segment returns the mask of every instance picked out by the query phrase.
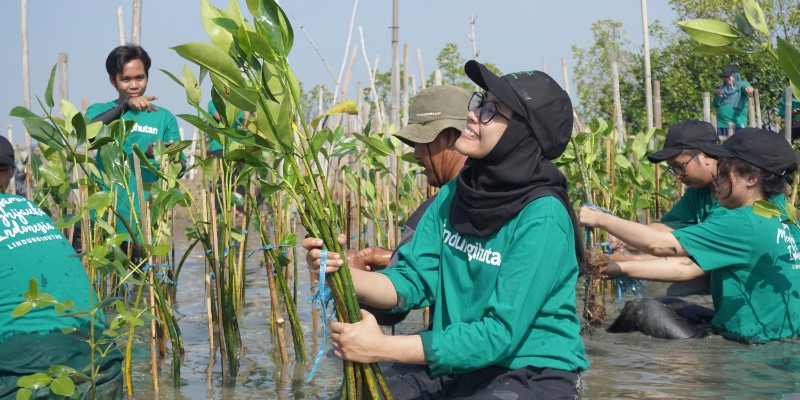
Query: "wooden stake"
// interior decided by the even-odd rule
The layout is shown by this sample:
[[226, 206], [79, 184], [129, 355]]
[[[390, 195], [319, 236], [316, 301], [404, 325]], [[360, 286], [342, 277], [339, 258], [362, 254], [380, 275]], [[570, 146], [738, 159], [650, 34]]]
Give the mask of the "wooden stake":
[[123, 7], [118, 5], [117, 10], [117, 16], [119, 41], [119, 45], [121, 46], [125, 45], [126, 40], [124, 30], [124, 20]]
[[[352, 38], [352, 34], [354, 23], [355, 16], [359, 1], [360, 0], [355, 0], [354, 3], [349, 26], [348, 33], [348, 37], [345, 46], [345, 53], [342, 59], [342, 63], [339, 74], [338, 79], [336, 78], [337, 88], [334, 92], [334, 99], [333, 101], [335, 105], [337, 101], [337, 95], [339, 91], [338, 85], [341, 81], [346, 62], [348, 58], [348, 52]], [[360, 92], [357, 96], [361, 96]], [[343, 93], [346, 93], [346, 87], [345, 90]], [[355, 45], [354, 49], [358, 47]]]
[[59, 79], [59, 108], [61, 111], [61, 116], [64, 117], [63, 109], [61, 109], [61, 105], [64, 100], [68, 100], [68, 57], [67, 53], [59, 53], [58, 61]]
[[[30, 87], [30, 76], [29, 63], [28, 40], [27, 17], [27, 0], [21, 0], [21, 34], [22, 42], [21, 46], [22, 52], [23, 95], [23, 103], [25, 107], [30, 110], [31, 106]], [[33, 191], [32, 188], [32, 173], [31, 169], [32, 149], [32, 144], [31, 137], [25, 127], [25, 151], [28, 153], [25, 161], [26, 174], [25, 185], [25, 192], [27, 199], [31, 200]]]
[[399, 129], [400, 123], [400, 77], [399, 54], [398, 38], [399, 24], [399, 0], [393, 0], [393, 23], [391, 28], [392, 32], [391, 49], [392, 53], [391, 64], [391, 76], [390, 87], [391, 93], [390, 116], [390, 123], [394, 125], [395, 129]]
[[656, 80], [654, 83], [654, 97], [653, 101], [654, 111], [654, 124], [657, 129], [663, 129], [662, 118], [662, 111], [661, 90], [660, 81]]
[[131, 40], [132, 44], [137, 45], [141, 45], [141, 32], [142, 10], [142, 0], [133, 0], [132, 17], [132, 29]]
[[419, 65], [421, 86], [420, 90], [425, 89], [427, 86], [427, 82], [423, 67], [423, 61], [421, 51], [418, 47], [417, 52], [418, 63]]
[[408, 72], [409, 64], [409, 45], [406, 43], [404, 46], [403, 79], [402, 110], [402, 119], [400, 128], [404, 127], [408, 124], [409, 114], [408, 116], [409, 108], [409, 78]]
[[710, 93], [708, 92], [703, 92], [703, 121], [711, 123], [711, 100]]
[[624, 148], [624, 143], [626, 136], [626, 132], [622, 112], [619, 88], [619, 80], [618, 65], [617, 61], [612, 61], [611, 65], [612, 81], [612, 89], [613, 97], [615, 126], [619, 133], [619, 144], [620, 148]]
[[[647, 128], [649, 129], [654, 126], [653, 110], [653, 98], [651, 80], [650, 50], [649, 43], [649, 32], [647, 10], [647, 0], [641, 0], [642, 25], [643, 31], [644, 58], [645, 78], [645, 95], [647, 119]], [[654, 144], [652, 139], [648, 146], [652, 149]]]
[[761, 127], [763, 126], [762, 121], [762, 117], [760, 103], [760, 98], [759, 91], [758, 89], [754, 89], [754, 96], [756, 119], [756, 126], [760, 128]]
[[477, 18], [478, 17], [471, 13], [470, 16], [470, 35], [468, 36], [471, 43], [473, 52], [472, 53], [472, 59], [477, 60], [479, 54], [477, 48], [475, 32], [475, 23]]

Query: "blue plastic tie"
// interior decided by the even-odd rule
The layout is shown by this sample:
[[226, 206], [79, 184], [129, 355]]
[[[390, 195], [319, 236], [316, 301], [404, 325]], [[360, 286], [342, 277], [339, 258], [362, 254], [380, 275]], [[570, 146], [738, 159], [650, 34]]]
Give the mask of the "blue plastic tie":
[[[254, 254], [260, 251], [264, 251], [273, 249], [291, 247], [293, 246], [286, 244], [276, 246], [269, 244], [270, 245], [266, 245], [254, 250], [247, 254], [248, 258], [252, 256]], [[285, 250], [283, 253], [285, 255], [289, 254]]]
[[327, 308], [332, 298], [332, 294], [330, 289], [325, 283], [327, 260], [327, 250], [321, 249], [319, 280], [316, 291], [312, 297], [312, 307], [318, 307], [322, 313], [323, 329], [323, 339], [319, 350], [317, 354], [311, 371], [307, 379], [307, 383], [312, 380], [317, 368], [321, 361], [325, 352], [328, 333]]

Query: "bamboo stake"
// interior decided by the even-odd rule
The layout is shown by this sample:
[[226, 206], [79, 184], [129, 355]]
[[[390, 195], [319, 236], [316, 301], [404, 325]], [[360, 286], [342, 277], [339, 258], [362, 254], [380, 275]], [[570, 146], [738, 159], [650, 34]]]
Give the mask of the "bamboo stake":
[[125, 37], [124, 28], [124, 20], [123, 7], [118, 5], [117, 10], [118, 33], [119, 37], [119, 45], [121, 46], [125, 45], [125, 41], [126, 41]]
[[[756, 127], [756, 123], [755, 110], [754, 101], [748, 101], [748, 127]], [[748, 97], [749, 97], [753, 95], [749, 95]]]
[[415, 75], [411, 75], [411, 81], [412, 97], [416, 96], [417, 94], [417, 90], [416, 79]]
[[[641, 9], [643, 34], [644, 56], [645, 80], [645, 95], [647, 119], [647, 129], [654, 127], [653, 104], [653, 98], [651, 78], [650, 48], [649, 43], [649, 34], [647, 4], [647, 0], [641, 0]], [[648, 148], [653, 149], [654, 144], [652, 140], [650, 141]]]
[[[8, 193], [12, 194], [16, 194], [16, 179], [11, 179], [10, 181], [7, 189]], [[13, 147], [13, 137], [12, 124], [7, 124], [7, 137], [9, 141], [12, 145]]]
[[626, 131], [623, 118], [621, 104], [619, 88], [619, 80], [618, 65], [617, 61], [612, 61], [611, 65], [613, 98], [614, 108], [615, 125], [620, 135], [619, 140], [620, 149], [624, 147], [624, 141], [626, 137]]
[[468, 37], [471, 43], [472, 47], [472, 59], [477, 60], [479, 53], [477, 48], [475, 30], [475, 24], [477, 17], [472, 13], [470, 13], [470, 33]]
[[[566, 61], [566, 59], [562, 58], [562, 75], [564, 80], [564, 84], [565, 92], [570, 96], [570, 86], [568, 76], [568, 71]], [[575, 108], [573, 108], [573, 129], [575, 129], [579, 132], [588, 132], [588, 129], [581, 123], [580, 119], [577, 114]]]
[[[133, 155], [134, 171], [137, 188], [137, 197], [139, 202], [141, 213], [141, 217], [140, 224], [143, 229], [142, 236], [145, 243], [151, 243], [149, 214], [145, 203], [142, 184], [141, 167], [139, 158]], [[158, 333], [157, 320], [154, 318], [150, 323], [151, 370], [153, 381], [153, 387], [156, 399], [159, 396], [158, 357]], [[155, 270], [151, 269], [148, 274], [149, 286], [148, 290], [149, 294], [149, 304], [153, 311], [153, 315], [157, 315], [155, 303], [154, 280]], [[148, 256], [148, 263], [152, 265], [155, 264], [154, 257]], [[133, 204], [131, 204], [131, 209], [134, 210]]]
[[[348, 56], [348, 52], [352, 38], [352, 34], [354, 25], [354, 21], [359, 1], [359, 0], [354, 1], [353, 9], [348, 30], [348, 37], [345, 46], [345, 53], [342, 59], [342, 63], [340, 69], [338, 77], [336, 80], [337, 85], [341, 82], [342, 76]], [[339, 93], [338, 86], [336, 91], [334, 89], [334, 99], [333, 101], [335, 105], [337, 101], [337, 94]], [[360, 92], [357, 96], [361, 96]], [[356, 48], [356, 46], [353, 47]]]
[[61, 105], [63, 101], [68, 99], [68, 57], [67, 53], [59, 53], [58, 61], [59, 79], [59, 107], [61, 111], [61, 116], [64, 117], [63, 109], [61, 109]]
[[131, 40], [132, 44], [137, 45], [141, 45], [141, 33], [142, 11], [142, 0], [133, 0], [132, 17], [132, 29]]
[[406, 43], [404, 46], [403, 79], [402, 110], [402, 119], [400, 128], [405, 127], [408, 123], [409, 116], [408, 115], [410, 99], [409, 98], [409, 83], [408, 72], [409, 58], [408, 53], [409, 49], [409, 45]]
[[[349, 98], [348, 95], [348, 90], [353, 70], [357, 56], [358, 52], [358, 46], [354, 44], [353, 47], [352, 55], [349, 61], [345, 76], [345, 79], [343, 87], [343, 95], [345, 99]], [[356, 96], [361, 96], [361, 93], [356, 93]], [[337, 114], [337, 118], [340, 116]]]
[[440, 69], [436, 69], [434, 72], [434, 76], [433, 81], [434, 79], [433, 85], [436, 86], [442, 85], [443, 82], [441, 70]]
[[547, 65], [545, 56], [542, 56], [541, 59], [541, 67], [543, 72], [547, 73]]
[[703, 92], [703, 121], [711, 123], [711, 102], [710, 93], [708, 92]]
[[427, 86], [427, 82], [423, 67], [423, 60], [422, 58], [421, 49], [417, 48], [417, 55], [420, 73], [421, 86], [420, 90], [425, 89]]
[[787, 86], [785, 90], [784, 96], [784, 132], [786, 140], [791, 143], [792, 111], [792, 95], [791, 86]]
[[[27, 13], [27, 0], [21, 0], [21, 34], [22, 42], [21, 46], [22, 54], [23, 93], [23, 102], [26, 109], [31, 109], [30, 84], [30, 78], [29, 59], [28, 44]], [[30, 200], [33, 198], [31, 161], [32, 157], [32, 143], [31, 138], [26, 128], [24, 128], [25, 136], [25, 151], [28, 153], [25, 161], [26, 175], [25, 183], [26, 181], [25, 191], [26, 197]]]
[[653, 101], [654, 111], [654, 124], [657, 129], [663, 129], [662, 118], [662, 109], [661, 92], [661, 88], [660, 81], [656, 80], [654, 83], [654, 97]]
[[760, 102], [760, 98], [759, 91], [758, 89], [754, 89], [754, 96], [756, 119], [756, 126], [760, 128], [761, 127], [763, 126], [762, 122], [762, 118]]
[[283, 328], [284, 330], [285, 321], [280, 314], [280, 309], [272, 264], [268, 257], [265, 257], [266, 269], [270, 294], [270, 299], [272, 311], [272, 321], [275, 325], [275, 330], [282, 363], [284, 364], [288, 363], [289, 359], [288, 353], [286, 347], [286, 343]]
[[[375, 75], [370, 64], [367, 54], [364, 41], [363, 31], [361, 26], [357, 29], [359, 30], [360, 40], [362, 51], [367, 68], [369, 72], [370, 78], [371, 86], [370, 92], [375, 103], [376, 103], [376, 108], [377, 124], [378, 128], [383, 126], [383, 121], [381, 117], [380, 109], [377, 95], [377, 91], [374, 79]], [[376, 56], [375, 67], [376, 72], [377, 70], [377, 62], [378, 60]]]
[[400, 77], [398, 36], [399, 26], [399, 0], [393, 0], [393, 14], [391, 49], [392, 54], [391, 65], [391, 78], [390, 87], [391, 93], [390, 116], [390, 123], [394, 125], [395, 129], [399, 129], [400, 123]]

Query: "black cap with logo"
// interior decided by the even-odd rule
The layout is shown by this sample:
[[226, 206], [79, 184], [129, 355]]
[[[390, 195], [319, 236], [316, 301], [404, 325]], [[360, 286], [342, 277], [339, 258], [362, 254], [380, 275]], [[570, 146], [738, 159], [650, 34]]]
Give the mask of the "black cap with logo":
[[720, 148], [716, 130], [711, 124], [703, 121], [693, 120], [687, 120], [672, 125], [669, 129], [662, 149], [648, 156], [648, 160], [654, 163], [662, 162], [679, 154], [685, 150], [699, 150], [707, 154], [713, 154], [714, 151]]
[[756, 128], [743, 128], [737, 132], [723, 143], [717, 151], [709, 154], [716, 156], [738, 158], [778, 176], [784, 176], [795, 171], [797, 167], [797, 161], [796, 156], [789, 143], [782, 135], [768, 130]]
[[491, 92], [514, 112], [523, 118], [532, 129], [542, 151], [543, 156], [548, 159], [555, 159], [563, 153], [571, 138], [573, 126], [573, 111], [571, 101], [568, 94], [546, 73], [539, 71], [525, 71], [512, 73], [499, 77], [482, 64], [474, 60], [469, 60], [465, 65], [464, 69], [468, 77], [482, 88]]

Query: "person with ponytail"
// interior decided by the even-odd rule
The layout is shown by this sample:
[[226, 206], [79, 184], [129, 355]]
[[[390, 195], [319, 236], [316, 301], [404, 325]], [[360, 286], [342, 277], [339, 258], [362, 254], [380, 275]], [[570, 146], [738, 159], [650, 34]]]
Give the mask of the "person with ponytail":
[[[333, 323], [332, 337], [335, 356], [355, 362], [387, 362], [422, 365], [426, 368], [386, 376], [394, 399], [517, 398], [575, 399], [580, 393], [580, 372], [588, 369], [576, 307], [576, 283], [583, 257], [579, 224], [567, 196], [567, 181], [550, 160], [561, 156], [572, 136], [573, 110], [568, 94], [548, 75], [539, 71], [524, 71], [498, 76], [475, 60], [465, 63], [465, 74], [484, 91], [474, 93], [467, 106], [467, 122], [454, 147], [468, 158], [458, 177], [444, 185], [421, 219], [411, 242], [400, 247], [396, 267], [372, 273], [351, 269], [355, 289], [360, 301], [373, 307], [399, 312], [431, 306], [433, 310], [432, 329], [412, 335], [392, 336], [383, 334], [372, 315], [362, 310], [363, 320], [355, 324]], [[308, 251], [309, 271], [318, 272], [321, 241], [310, 237], [303, 242]], [[337, 254], [328, 254], [327, 271], [333, 272], [343, 264]]]

